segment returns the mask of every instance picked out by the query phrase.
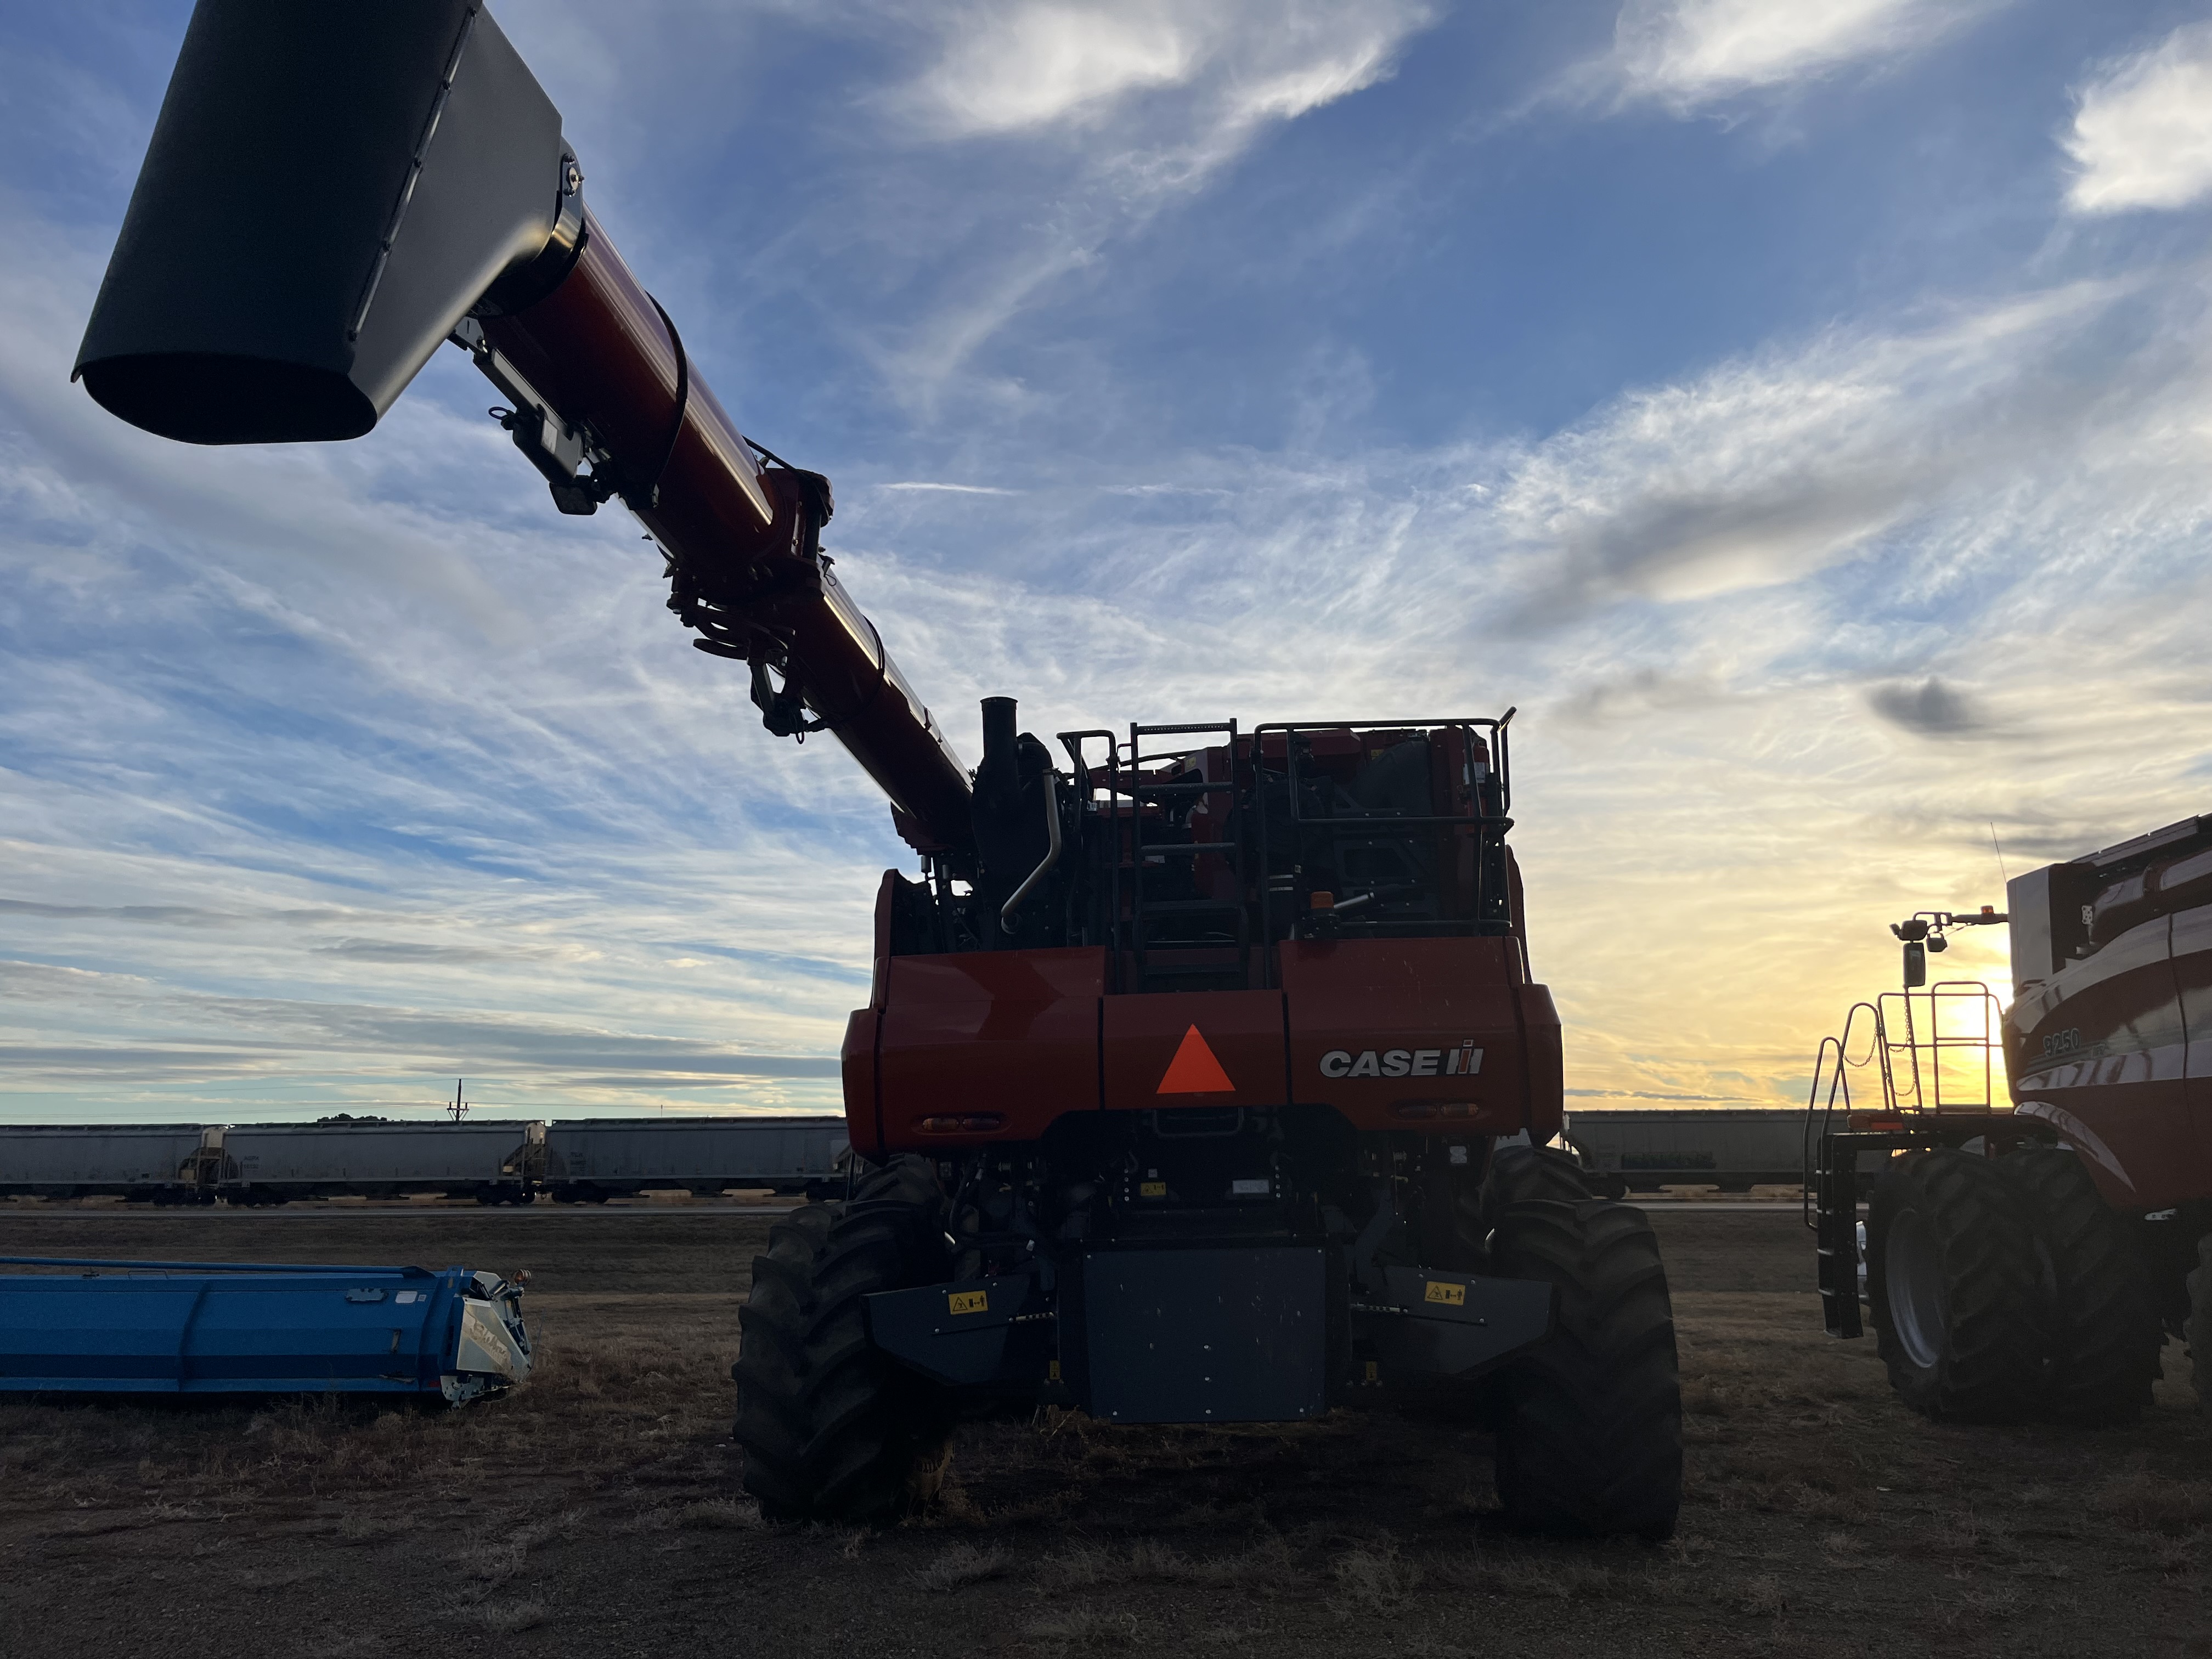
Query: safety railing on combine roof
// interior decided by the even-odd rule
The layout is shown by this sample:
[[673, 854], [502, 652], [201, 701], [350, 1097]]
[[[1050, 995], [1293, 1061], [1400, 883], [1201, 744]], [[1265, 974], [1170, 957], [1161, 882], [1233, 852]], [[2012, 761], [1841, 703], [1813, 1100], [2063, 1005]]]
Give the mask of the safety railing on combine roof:
[[[1365, 935], [1504, 933], [1510, 927], [1503, 860], [1490, 858], [1512, 825], [1508, 729], [1518, 709], [1510, 708], [1504, 716], [1408, 720], [1394, 724], [1364, 721], [1286, 722], [1260, 725], [1251, 733], [1255, 773], [1264, 767], [1267, 739], [1279, 736], [1284, 746], [1284, 799], [1279, 814], [1258, 801], [1259, 865], [1271, 891], [1296, 890], [1273, 873], [1273, 856], [1286, 835], [1294, 857], [1308, 836], [1328, 847], [1331, 864], [1339, 864], [1348, 846], [1411, 837], [1475, 837], [1473, 888], [1466, 916], [1425, 915], [1391, 921], [1376, 911], [1347, 921], [1353, 906], [1376, 901], [1380, 888], [1330, 907], [1333, 923], [1348, 933]], [[1398, 732], [1429, 737], [1448, 731], [1459, 735], [1468, 769], [1461, 780], [1469, 803], [1463, 812], [1412, 813], [1331, 804], [1322, 811], [1309, 811], [1306, 786], [1316, 779], [1303, 769], [1305, 743], [1316, 734]], [[1273, 905], [1261, 904], [1262, 945], [1270, 953], [1284, 937], [1297, 937], [1296, 915], [1284, 935], [1279, 937]]]
[[[1924, 1111], [1986, 1111], [1998, 1109], [2002, 1012], [1995, 994], [1980, 981], [1947, 981], [1922, 991], [1888, 992], [1850, 1009], [1842, 1036], [1825, 1039], [1819, 1053], [1808, 1112], [1879, 1109], [1890, 1114]], [[1855, 1034], [1866, 1036], [1867, 1051], [1860, 1060], [1850, 1057]]]
[[1816, 1237], [1824, 1312], [1831, 1334], [1856, 1337], [1860, 1329], [1856, 1218], [1861, 1155], [1922, 1149], [1935, 1141], [1931, 1131], [1942, 1121], [1942, 1138], [1955, 1138], [1960, 1122], [2010, 1110], [2002, 1066], [2002, 1011], [1996, 995], [1980, 981], [1948, 981], [1919, 991], [1891, 992], [1851, 1006], [1841, 1036], [1824, 1039], [1816, 1058], [1803, 1135], [1804, 1219]]

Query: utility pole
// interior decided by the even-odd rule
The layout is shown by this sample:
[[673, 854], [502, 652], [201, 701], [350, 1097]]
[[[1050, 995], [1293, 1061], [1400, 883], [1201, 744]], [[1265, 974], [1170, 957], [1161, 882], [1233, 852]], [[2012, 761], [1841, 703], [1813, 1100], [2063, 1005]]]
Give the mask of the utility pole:
[[455, 1097], [447, 1109], [457, 1124], [465, 1116], [468, 1108], [462, 1097], [462, 1079], [457, 1078]]

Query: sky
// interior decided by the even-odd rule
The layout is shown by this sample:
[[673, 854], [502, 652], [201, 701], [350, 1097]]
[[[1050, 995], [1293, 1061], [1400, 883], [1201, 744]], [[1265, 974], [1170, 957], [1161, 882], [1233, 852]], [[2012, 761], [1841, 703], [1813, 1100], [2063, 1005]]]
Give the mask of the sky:
[[[1898, 973], [1889, 921], [2002, 901], [2003, 878], [2212, 808], [2212, 8], [2146, 0], [1558, 0], [1513, 5], [1421, 0], [507, 1], [493, 9], [561, 110], [595, 210], [748, 435], [836, 481], [839, 574], [969, 757], [981, 696], [1013, 694], [1038, 732], [1157, 720], [1517, 713], [1514, 799], [1534, 965], [1565, 1018], [1570, 1106], [1801, 1103], [1819, 1040]], [[770, 739], [729, 665], [690, 649], [633, 520], [558, 517], [459, 353], [442, 351], [372, 435], [346, 445], [212, 451], [167, 444], [105, 416], [67, 376], [189, 13], [173, 0], [0, 8], [0, 1121], [428, 1115], [462, 1079], [477, 1109], [547, 1114], [836, 1109], [836, 1048], [866, 986], [877, 874], [912, 862], [867, 781], [835, 744]], [[1969, 933], [1937, 968], [2006, 990], [2002, 927]]]

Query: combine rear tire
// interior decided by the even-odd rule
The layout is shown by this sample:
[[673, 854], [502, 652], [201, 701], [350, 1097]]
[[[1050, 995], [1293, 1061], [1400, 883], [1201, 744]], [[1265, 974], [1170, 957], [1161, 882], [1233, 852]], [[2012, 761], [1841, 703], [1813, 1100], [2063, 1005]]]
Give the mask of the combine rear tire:
[[2042, 1413], [2059, 1421], [2086, 1426], [2131, 1423], [2148, 1403], [2163, 1339], [2148, 1274], [2120, 1218], [2104, 1200], [2081, 1163], [2070, 1151], [2045, 1146], [2023, 1149], [2004, 1158], [1998, 1166], [2027, 1202], [2043, 1271], [2044, 1320], [2049, 1344], [2043, 1378]]
[[1512, 1364], [1498, 1379], [1497, 1483], [1507, 1522], [1527, 1530], [1579, 1534], [1633, 1534], [1655, 1541], [1672, 1535], [1680, 1501], [1682, 1449], [1676, 1346], [1663, 1265], [1649, 1221], [1640, 1208], [1601, 1200], [1567, 1203], [1539, 1200], [1510, 1204], [1502, 1212], [1492, 1244], [1493, 1270], [1504, 1276], [1549, 1281], [1558, 1288], [1557, 1327], [1550, 1340]]
[[2212, 1416], [2212, 1235], [2207, 1235], [2197, 1241], [2197, 1267], [2185, 1276], [2190, 1303], [2182, 1333], [2191, 1358], [2194, 1385], [2200, 1412]]
[[739, 1388], [735, 1437], [745, 1450], [744, 1485], [769, 1519], [868, 1523], [891, 1521], [936, 1492], [951, 1424], [933, 1387], [885, 1358], [869, 1341], [862, 1299], [868, 1294], [943, 1280], [945, 1199], [929, 1163], [902, 1157], [865, 1179], [849, 1201], [805, 1206], [771, 1229], [769, 1255], [755, 1259], [753, 1286], [741, 1314], [742, 1352], [732, 1372]]
[[1893, 1162], [1872, 1189], [1868, 1223], [1868, 1289], [1881, 1356], [1895, 1391], [1913, 1408], [1938, 1421], [2011, 1422], [2029, 1415], [2037, 1405], [2047, 1341], [2034, 1236], [2027, 1206], [1995, 1161], [1948, 1148]]

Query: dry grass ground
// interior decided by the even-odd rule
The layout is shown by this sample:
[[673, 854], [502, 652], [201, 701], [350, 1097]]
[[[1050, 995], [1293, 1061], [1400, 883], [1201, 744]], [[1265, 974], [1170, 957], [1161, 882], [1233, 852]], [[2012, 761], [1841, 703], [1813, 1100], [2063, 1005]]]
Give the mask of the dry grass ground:
[[1823, 1338], [1796, 1212], [1657, 1213], [1677, 1289], [1688, 1413], [1690, 1493], [1680, 1536], [1666, 1547], [1516, 1540], [1491, 1526], [1487, 1443], [1443, 1412], [1373, 1409], [1291, 1429], [1115, 1429], [1066, 1414], [964, 1428], [946, 1498], [936, 1513], [890, 1532], [765, 1528], [742, 1494], [726, 1431], [738, 1303], [766, 1222], [747, 1217], [115, 1217], [52, 1211], [0, 1217], [0, 1251], [272, 1260], [405, 1260], [535, 1270], [529, 1313], [543, 1357], [536, 1381], [513, 1397], [451, 1413], [319, 1401], [265, 1407], [0, 1406], [0, 1654], [346, 1656], [441, 1650], [492, 1654], [1141, 1655], [1852, 1653], [2212, 1654], [2212, 1432], [2191, 1408], [2186, 1361], [2171, 1349], [2156, 1411], [2127, 1431], [1931, 1426], [1893, 1403], [1870, 1346]]

